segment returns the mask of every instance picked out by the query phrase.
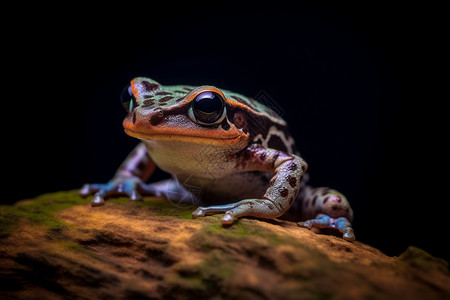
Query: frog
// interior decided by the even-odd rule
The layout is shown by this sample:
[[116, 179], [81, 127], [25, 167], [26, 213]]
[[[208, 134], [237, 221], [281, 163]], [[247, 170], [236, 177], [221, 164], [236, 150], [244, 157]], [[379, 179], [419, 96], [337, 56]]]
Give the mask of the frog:
[[[132, 201], [142, 201], [145, 196], [165, 197], [172, 200], [192, 202], [196, 207], [191, 216], [196, 219], [222, 213], [220, 220], [222, 226], [231, 226], [241, 218], [272, 219], [293, 218], [298, 226], [309, 229], [331, 229], [347, 241], [355, 241], [355, 235], [352, 226], [353, 212], [346, 197], [336, 190], [323, 187], [314, 188], [308, 184], [308, 165], [300, 155], [286, 122], [274, 109], [247, 96], [211, 85], [163, 85], [155, 80], [145, 77], [135, 77], [123, 90], [121, 101], [127, 113], [123, 121], [124, 132], [140, 141], [118, 168], [112, 179], [105, 183], [84, 184], [78, 193], [83, 197], [92, 196], [91, 205], [95, 207], [103, 206], [108, 198], [125, 195]], [[151, 183], [146, 183], [157, 168], [171, 174], [171, 178]]]

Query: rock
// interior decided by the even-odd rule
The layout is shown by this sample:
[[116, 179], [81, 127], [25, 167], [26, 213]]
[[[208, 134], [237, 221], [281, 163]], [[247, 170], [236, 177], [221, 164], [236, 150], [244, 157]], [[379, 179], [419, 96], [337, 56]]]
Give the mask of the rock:
[[359, 242], [350, 243], [334, 236], [316, 234], [291, 222], [278, 220], [242, 219], [228, 229], [220, 226], [220, 215], [196, 219], [190, 218], [193, 208], [181, 209], [160, 198], [146, 198], [144, 202], [131, 202], [123, 198], [109, 200], [105, 206], [92, 208], [88, 200], [79, 198], [75, 190], [43, 195], [35, 199], [0, 207], [0, 299], [103, 299], [107, 298], [172, 299], [370, 299], [450, 299], [450, 275], [447, 262], [413, 246], [397, 257], [389, 257], [374, 248]]

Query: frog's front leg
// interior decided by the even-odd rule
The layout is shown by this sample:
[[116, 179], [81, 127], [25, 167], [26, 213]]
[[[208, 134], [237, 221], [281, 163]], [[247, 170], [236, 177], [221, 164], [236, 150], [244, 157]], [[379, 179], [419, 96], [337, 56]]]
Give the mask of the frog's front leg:
[[247, 216], [270, 219], [278, 217], [284, 214], [289, 208], [296, 197], [301, 185], [301, 179], [307, 167], [306, 161], [295, 155], [289, 155], [281, 151], [265, 148], [255, 143], [237, 155], [238, 169], [243, 172], [252, 171], [274, 172], [264, 196], [260, 199], [246, 199], [232, 204], [204, 207], [200, 207], [192, 213], [194, 218], [201, 217], [213, 213], [225, 213], [221, 220], [223, 225], [232, 224], [235, 218]]
[[351, 224], [353, 217], [353, 212], [345, 196], [337, 191], [326, 187], [314, 188], [305, 185], [302, 189], [298, 197], [298, 200], [301, 206], [301, 219], [307, 221], [298, 222], [298, 226], [310, 229], [313, 228], [327, 229], [325, 228], [336, 229], [342, 233], [345, 240], [354, 241], [355, 237]]
[[122, 195], [128, 196], [132, 200], [138, 201], [142, 199], [142, 195], [160, 195], [159, 191], [144, 183], [145, 180], [148, 179], [155, 169], [155, 165], [148, 154], [145, 145], [141, 143], [132, 151], [121, 165], [112, 179], [108, 182], [104, 184], [86, 184], [80, 189], [79, 194], [83, 197], [94, 194], [91, 204], [93, 206], [99, 206], [104, 204], [105, 198], [113, 196]]

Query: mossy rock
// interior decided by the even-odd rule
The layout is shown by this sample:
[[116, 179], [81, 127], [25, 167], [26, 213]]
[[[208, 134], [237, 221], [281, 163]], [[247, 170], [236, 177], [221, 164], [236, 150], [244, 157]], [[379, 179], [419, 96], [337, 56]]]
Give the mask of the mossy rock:
[[450, 299], [450, 276], [447, 262], [432, 256], [423, 250], [411, 247], [398, 257], [388, 257], [376, 249], [359, 242], [350, 243], [334, 236], [316, 234], [291, 222], [278, 220], [239, 219], [232, 227], [220, 226], [220, 215], [196, 219], [191, 219], [191, 211], [195, 208], [182, 209], [161, 198], [147, 198], [142, 202], [132, 202], [124, 198], [111, 199], [102, 207], [91, 207], [88, 199], [81, 199], [75, 190], [42, 195], [34, 199], [0, 207], [0, 282], [0, 299], [96, 299], [100, 298], [161, 299], [384, 299]]

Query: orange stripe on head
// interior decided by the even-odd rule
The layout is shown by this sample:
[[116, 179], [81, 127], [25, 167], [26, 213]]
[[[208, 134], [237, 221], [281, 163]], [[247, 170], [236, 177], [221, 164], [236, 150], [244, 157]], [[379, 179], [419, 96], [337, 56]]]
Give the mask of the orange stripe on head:
[[196, 88], [189, 93], [186, 97], [186, 98], [183, 102], [183, 104], [188, 103], [192, 101], [200, 94], [204, 92], [213, 92], [218, 94], [225, 100], [227, 100], [225, 96], [221, 90], [213, 86], [204, 85]]
[[205, 85], [196, 88], [189, 93], [183, 103], [185, 104], [190, 102], [194, 100], [198, 95], [204, 92], [213, 92], [218, 94], [223, 98], [226, 103], [232, 106], [237, 106], [243, 109], [248, 109], [250, 108], [246, 105], [236, 100], [231, 99], [226, 97], [222, 91], [214, 86]]

